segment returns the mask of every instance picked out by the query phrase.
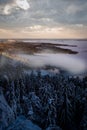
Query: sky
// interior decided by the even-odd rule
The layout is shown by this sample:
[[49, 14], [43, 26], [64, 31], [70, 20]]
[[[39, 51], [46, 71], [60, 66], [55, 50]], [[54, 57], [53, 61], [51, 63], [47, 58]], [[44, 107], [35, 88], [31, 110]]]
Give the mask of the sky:
[[43, 38], [87, 38], [87, 0], [0, 0], [0, 38]]

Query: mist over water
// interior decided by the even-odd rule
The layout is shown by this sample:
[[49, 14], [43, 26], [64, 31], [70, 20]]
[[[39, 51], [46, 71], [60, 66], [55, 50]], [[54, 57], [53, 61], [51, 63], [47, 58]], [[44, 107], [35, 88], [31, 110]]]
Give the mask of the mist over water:
[[[22, 51], [23, 52], [19, 52], [15, 54], [14, 53], [11, 55], [10, 56], [8, 55], [6, 56], [16, 61], [20, 61], [20, 62], [25, 64], [26, 65], [35, 69], [36, 68], [42, 68], [46, 66], [50, 66], [56, 68], [60, 68], [64, 70], [73, 74], [80, 74], [86, 72], [87, 72], [87, 57], [86, 59], [87, 55], [87, 40], [82, 40], [84, 41], [80, 40], [23, 40], [25, 43], [25, 45], [30, 43], [32, 43], [32, 44], [36, 42], [37, 43], [42, 43], [47, 44], [45, 43], [50, 43], [54, 44], [54, 43], [58, 44], [57, 43], [62, 45], [64, 45], [60, 47], [66, 49], [71, 49], [71, 50], [79, 52], [76, 54], [70, 54], [54, 53], [52, 50], [48, 49], [44, 49], [39, 53], [35, 53], [31, 55], [30, 54], [26, 54], [26, 53]], [[5, 64], [8, 62], [4, 60], [6, 59], [1, 57], [0, 62], [0, 68]], [[66, 45], [73, 45], [71, 46], [64, 46]], [[14, 62], [13, 65], [16, 65]], [[73, 46], [74, 45], [76, 46]]]

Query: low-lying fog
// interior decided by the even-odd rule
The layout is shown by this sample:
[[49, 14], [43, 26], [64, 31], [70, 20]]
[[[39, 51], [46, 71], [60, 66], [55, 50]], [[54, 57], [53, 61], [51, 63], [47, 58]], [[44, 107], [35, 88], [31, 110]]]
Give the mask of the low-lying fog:
[[39, 67], [43, 67], [47, 65], [58, 67], [63, 69], [72, 73], [80, 73], [85, 72], [86, 68], [86, 65], [84, 60], [76, 58], [70, 55], [66, 54], [51, 54], [53, 53], [49, 54], [47, 53], [44, 53], [40, 54], [30, 55], [22, 54], [17, 56], [20, 57], [22, 59], [24, 59], [25, 63], [30, 66], [35, 68]]
[[[37, 53], [33, 55], [26, 54], [22, 53], [21, 54], [17, 53], [19, 54], [15, 54], [9, 55], [9, 54], [6, 56], [16, 61], [19, 61], [24, 64], [35, 69], [36, 68], [43, 68], [45, 66], [51, 66], [55, 68], [56, 67], [60, 68], [66, 71], [70, 72], [74, 74], [78, 74], [83, 73], [87, 70], [86, 63], [85, 61], [81, 59], [76, 57], [77, 56], [66, 54], [62, 54], [46, 53]], [[1, 58], [1, 59], [0, 63], [2, 67], [5, 63], [6, 65], [7, 60], [6, 62], [5, 58]], [[14, 63], [13, 65], [15, 65]]]

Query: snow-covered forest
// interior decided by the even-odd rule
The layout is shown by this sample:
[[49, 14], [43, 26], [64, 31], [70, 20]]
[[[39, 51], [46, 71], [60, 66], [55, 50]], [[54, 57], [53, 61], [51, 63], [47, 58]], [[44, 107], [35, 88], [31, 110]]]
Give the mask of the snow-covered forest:
[[71, 76], [65, 76], [60, 74], [56, 74], [52, 76], [48, 75], [49, 74], [42, 76], [39, 70], [37, 75], [35, 75], [32, 70], [31, 74], [25, 74], [17, 75], [17, 77], [13, 79], [11, 75], [7, 76], [0, 76], [0, 130], [87, 130], [87, 77], [82, 78]]

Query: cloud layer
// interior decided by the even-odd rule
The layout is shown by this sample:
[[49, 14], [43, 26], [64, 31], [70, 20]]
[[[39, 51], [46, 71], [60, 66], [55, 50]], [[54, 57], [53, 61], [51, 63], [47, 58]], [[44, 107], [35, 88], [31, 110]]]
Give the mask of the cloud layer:
[[[43, 29], [44, 27], [50, 31], [54, 31], [56, 27], [59, 28], [61, 28], [61, 26], [65, 28], [73, 29], [77, 31], [81, 34], [81, 33], [85, 34], [86, 31], [87, 33], [87, 0], [72, 0], [74, 1], [68, 0], [0, 0], [0, 28], [7, 29], [5, 28], [9, 29], [9, 28], [15, 31], [18, 28], [24, 31], [27, 27], [28, 32], [31, 32], [32, 30], [36, 31], [36, 30], [35, 26], [40, 27]], [[85, 27], [85, 32], [84, 30]]]

